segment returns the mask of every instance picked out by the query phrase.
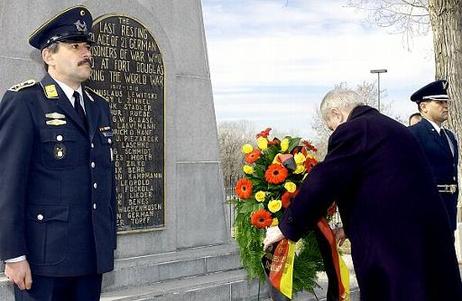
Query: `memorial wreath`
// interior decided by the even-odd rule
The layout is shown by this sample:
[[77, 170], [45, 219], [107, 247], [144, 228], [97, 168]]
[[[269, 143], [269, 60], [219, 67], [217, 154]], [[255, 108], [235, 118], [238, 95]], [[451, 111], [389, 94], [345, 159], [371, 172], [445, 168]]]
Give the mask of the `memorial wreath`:
[[[242, 145], [242, 151], [245, 155], [243, 169], [244, 177], [238, 180], [235, 187], [235, 192], [238, 197], [235, 201], [236, 211], [234, 225], [234, 236], [239, 246], [241, 261], [250, 278], [257, 278], [261, 281], [265, 281], [265, 273], [262, 263], [262, 258], [265, 254], [262, 246], [266, 228], [277, 225], [285, 210], [297, 194], [303, 180], [317, 162], [315, 156], [316, 148], [309, 142], [294, 137], [286, 136], [281, 140], [277, 138], [268, 139], [271, 129], [269, 128], [257, 134], [255, 147], [250, 144]], [[293, 267], [292, 291], [296, 293], [302, 290], [312, 292], [316, 286], [316, 272], [324, 270], [323, 261], [314, 231], [310, 232], [295, 244], [295, 257]]]

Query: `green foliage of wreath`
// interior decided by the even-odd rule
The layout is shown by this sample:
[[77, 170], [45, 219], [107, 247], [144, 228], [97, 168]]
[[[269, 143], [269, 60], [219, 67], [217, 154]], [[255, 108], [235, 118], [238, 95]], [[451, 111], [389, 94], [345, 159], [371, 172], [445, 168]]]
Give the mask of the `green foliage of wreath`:
[[[303, 180], [317, 161], [312, 153], [317, 149], [307, 142], [300, 143], [300, 138], [285, 137], [281, 140], [274, 138], [271, 142], [267, 139], [270, 128], [257, 135], [258, 149], [249, 144], [243, 146], [243, 151], [246, 156], [246, 163], [243, 168], [245, 175], [236, 186], [236, 192], [239, 198], [234, 200], [235, 208], [234, 235], [239, 247], [241, 261], [251, 279], [258, 278], [262, 283], [266, 280], [261, 260], [264, 254], [263, 243], [266, 233], [265, 228], [261, 225], [252, 221], [252, 215], [264, 210], [266, 217], [270, 216], [270, 220], [261, 219], [261, 223], [270, 223], [275, 226], [283, 215], [285, 206], [279, 205], [284, 194], [290, 195], [292, 199], [297, 192], [287, 190], [300, 186]], [[293, 293], [303, 291], [313, 292], [316, 286], [317, 272], [324, 270], [322, 259], [314, 232], [310, 232], [296, 243], [296, 254], [294, 262], [293, 285]], [[276, 168], [286, 168], [287, 175], [283, 180], [281, 175], [277, 183], [269, 183], [270, 179], [265, 175], [270, 165], [279, 164]], [[257, 192], [261, 193], [260, 197], [256, 197]], [[279, 176], [276, 171], [275, 176]]]

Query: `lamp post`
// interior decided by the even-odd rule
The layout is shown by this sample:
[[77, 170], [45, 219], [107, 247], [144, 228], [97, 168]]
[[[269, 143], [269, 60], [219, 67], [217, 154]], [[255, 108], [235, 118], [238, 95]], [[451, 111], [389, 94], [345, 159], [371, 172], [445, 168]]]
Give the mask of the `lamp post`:
[[378, 109], [380, 113], [380, 74], [382, 73], [386, 73], [387, 71], [387, 69], [374, 69], [369, 71], [371, 72], [369, 73], [377, 73], [378, 79], [378, 83], [377, 88], [378, 92]]

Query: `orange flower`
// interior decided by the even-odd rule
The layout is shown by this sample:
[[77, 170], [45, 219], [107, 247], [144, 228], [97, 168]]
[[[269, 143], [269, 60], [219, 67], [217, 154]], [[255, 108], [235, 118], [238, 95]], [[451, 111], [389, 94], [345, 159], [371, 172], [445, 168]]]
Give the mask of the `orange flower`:
[[284, 182], [288, 175], [288, 171], [286, 168], [279, 164], [271, 164], [265, 172], [265, 178], [268, 183], [275, 184], [279, 184], [283, 182]]
[[310, 172], [313, 167], [318, 163], [316, 159], [312, 157], [307, 157], [304, 164], [305, 164], [305, 168], [307, 173]]
[[248, 199], [252, 194], [252, 182], [248, 179], [242, 178], [244, 179], [239, 179], [237, 183], [236, 184], [235, 191], [239, 198], [244, 199]]
[[266, 138], [268, 137], [271, 130], [271, 128], [266, 128], [266, 129], [262, 131], [258, 134], [257, 133], [256, 138], [262, 137]]
[[261, 151], [257, 149], [254, 149], [253, 151], [245, 156], [245, 161], [250, 164], [254, 163], [255, 162], [259, 159], [261, 155]]
[[260, 209], [252, 213], [251, 218], [251, 224], [255, 226], [256, 228], [260, 229], [265, 228], [271, 226], [273, 220], [271, 216], [271, 213], [264, 209]]

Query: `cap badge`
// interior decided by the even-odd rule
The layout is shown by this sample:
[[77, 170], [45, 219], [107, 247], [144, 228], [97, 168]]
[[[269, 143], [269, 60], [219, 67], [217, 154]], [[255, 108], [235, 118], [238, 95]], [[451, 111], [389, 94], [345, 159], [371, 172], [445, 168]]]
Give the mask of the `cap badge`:
[[446, 90], [448, 87], [448, 82], [447, 81], [444, 81], [442, 82], [443, 88], [444, 89]]
[[78, 20], [74, 23], [72, 24], [76, 25], [76, 27], [77, 31], [81, 32], [85, 32], [87, 31], [87, 27], [85, 22], [80, 20]]

